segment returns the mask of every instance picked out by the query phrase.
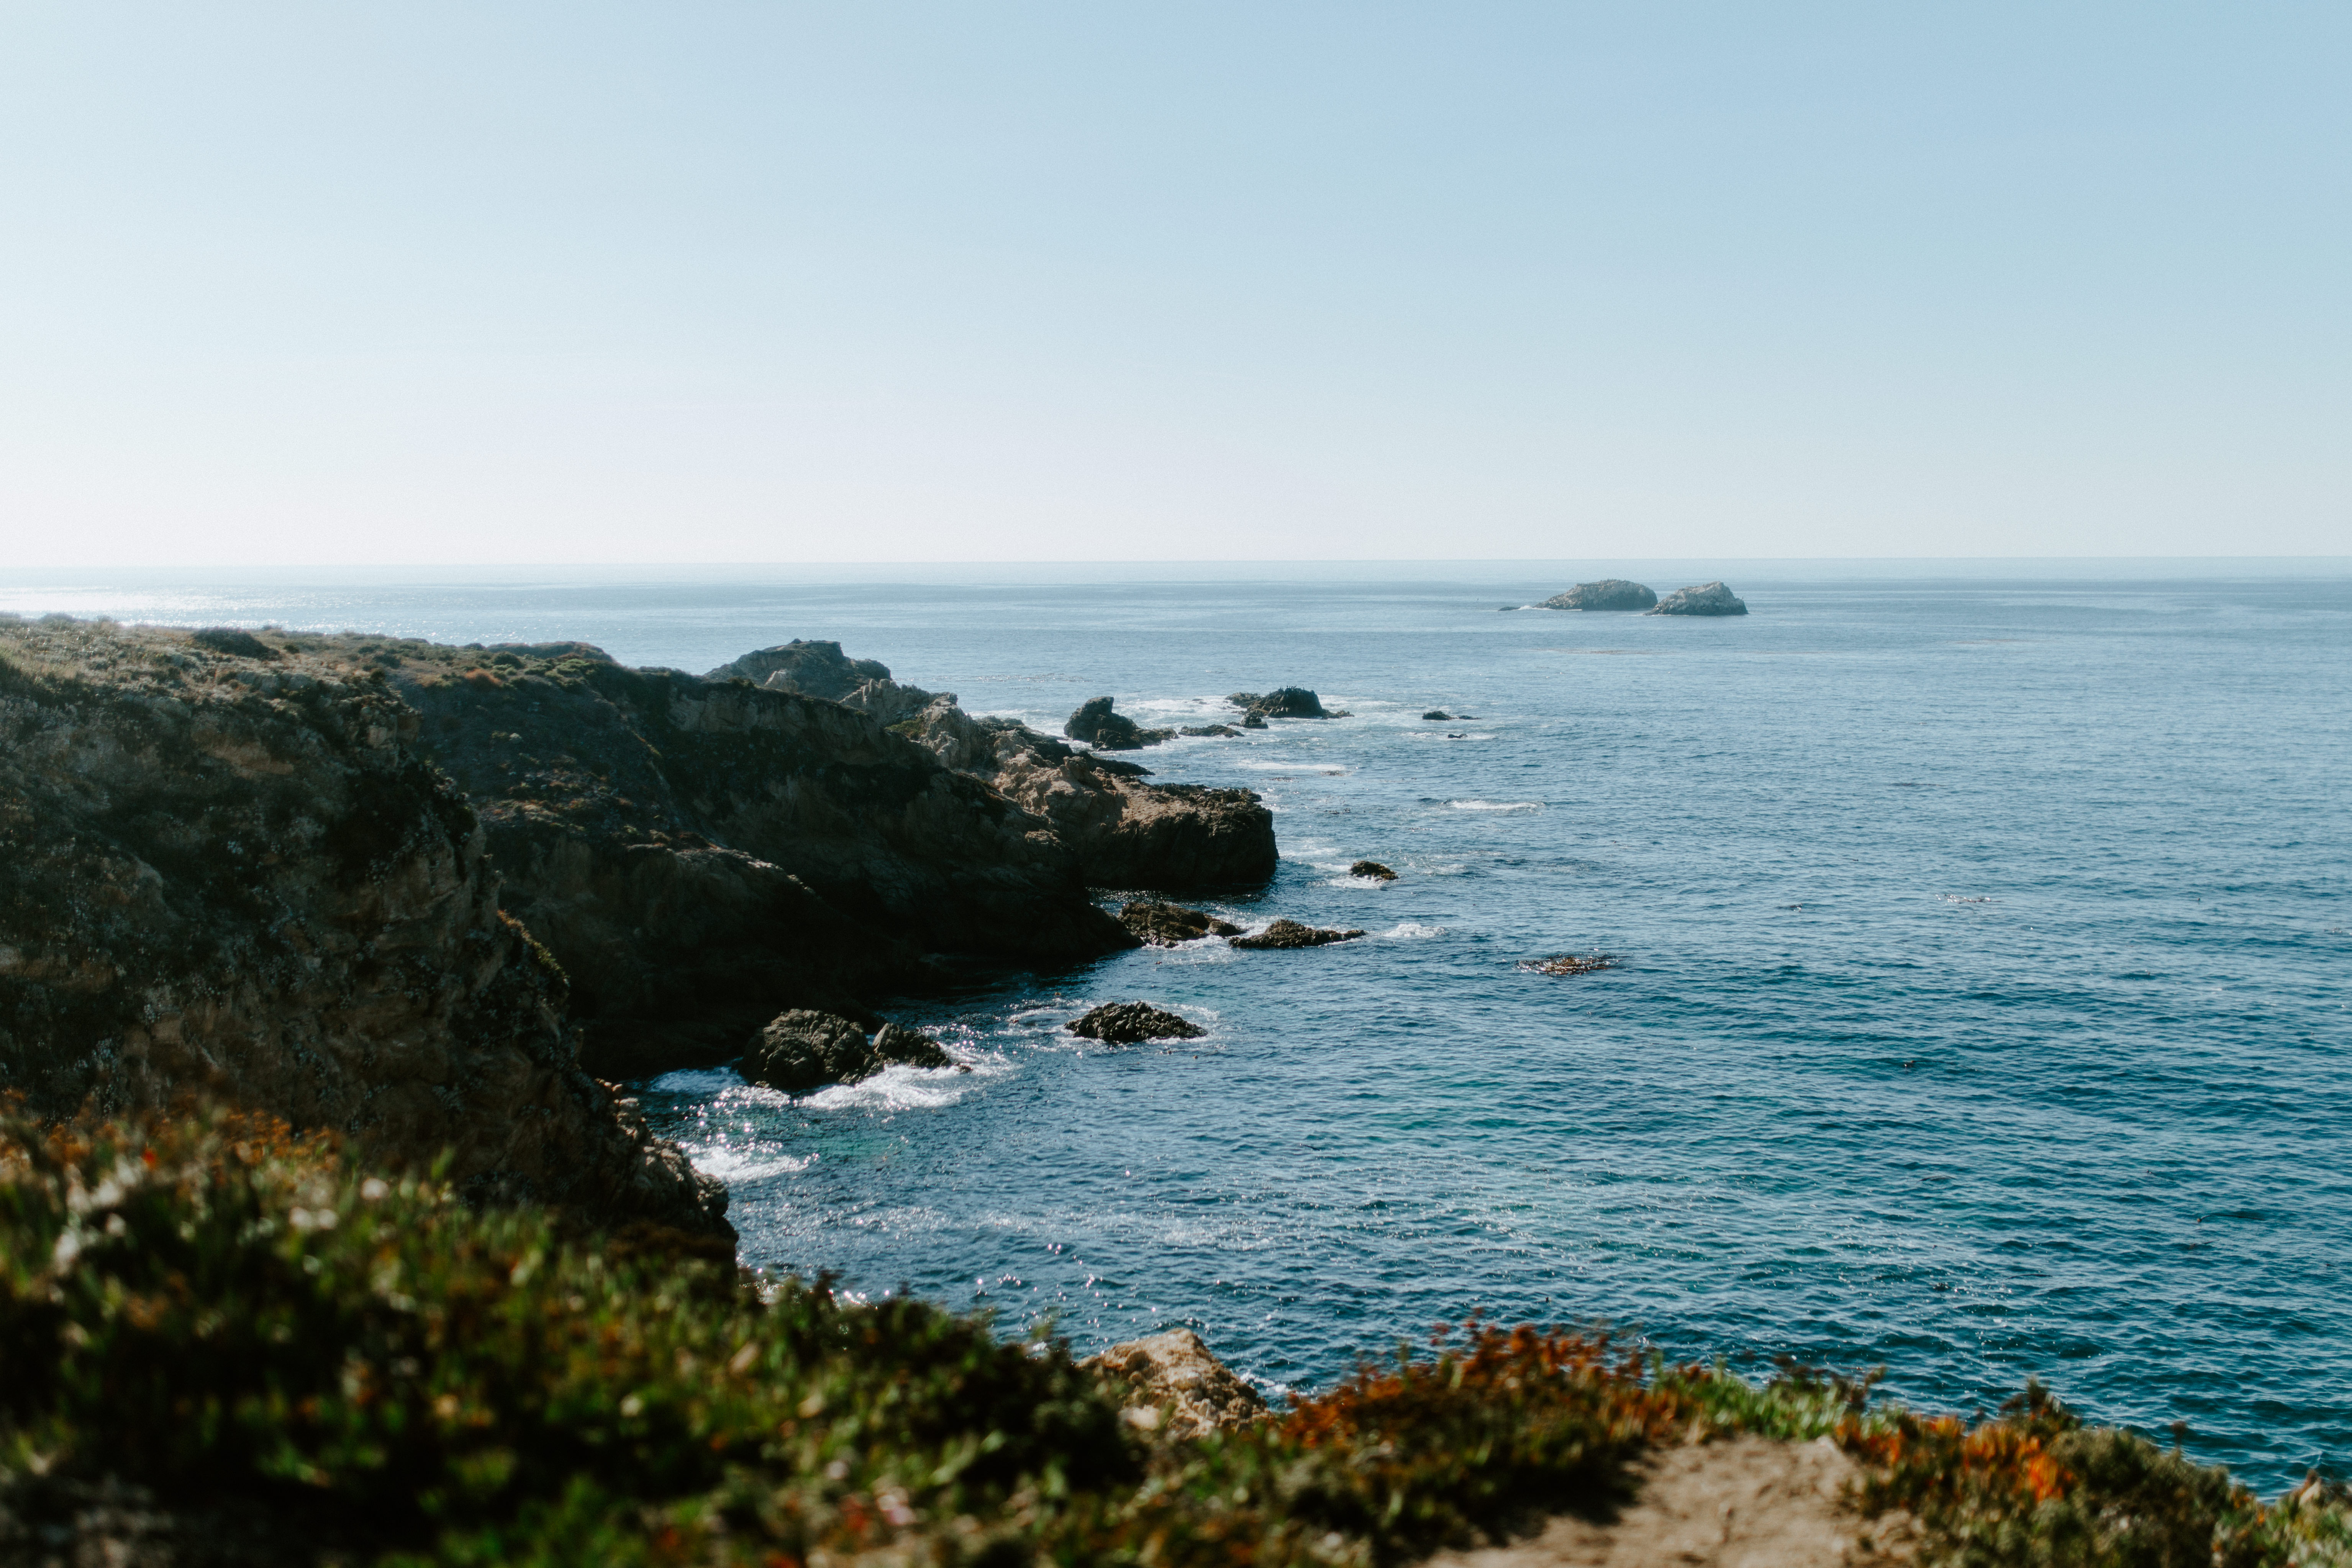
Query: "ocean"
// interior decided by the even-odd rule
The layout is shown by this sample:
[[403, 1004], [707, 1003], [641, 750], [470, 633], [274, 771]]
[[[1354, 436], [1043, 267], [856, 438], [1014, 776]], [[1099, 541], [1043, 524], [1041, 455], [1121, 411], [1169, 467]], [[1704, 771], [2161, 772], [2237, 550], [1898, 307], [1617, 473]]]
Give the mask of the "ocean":
[[[1895, 1396], [1964, 1415], [1995, 1406], [2036, 1374], [2088, 1417], [2134, 1425], [2273, 1491], [2352, 1452], [2352, 569], [1772, 563], [1728, 574], [1753, 613], [1718, 621], [1511, 609], [1617, 567], [1486, 563], [1293, 568], [905, 568], [0, 576], [0, 610], [395, 633], [460, 641], [587, 639], [627, 661], [698, 669], [790, 637], [834, 638], [907, 680], [1052, 731], [1090, 696], [1153, 725], [1236, 718], [1224, 695], [1297, 683], [1351, 714], [1138, 752], [1159, 780], [1254, 787], [1276, 811], [1281, 869], [1263, 892], [1192, 900], [1244, 924], [1282, 916], [1369, 934], [1314, 951], [1144, 950], [1055, 973], [975, 973], [953, 994], [903, 998], [885, 1010], [934, 1032], [974, 1071], [890, 1073], [795, 1102], [719, 1071], [673, 1074], [643, 1089], [648, 1113], [729, 1184], [746, 1262], [992, 1311], [1009, 1333], [1047, 1320], [1082, 1350], [1182, 1324], [1266, 1390], [1316, 1387], [1444, 1321], [1602, 1322], [1672, 1358], [1885, 1370]], [[1208, 1033], [1168, 1046], [1104, 1048], [1061, 1027], [1095, 1003], [1137, 998], [1184, 1014]], [[1615, 968], [1557, 976], [1527, 966], [1558, 953], [1612, 955]], [[1392, 884], [1349, 877], [1360, 858], [1394, 868]], [[1651, 564], [1661, 592], [1697, 574]]]

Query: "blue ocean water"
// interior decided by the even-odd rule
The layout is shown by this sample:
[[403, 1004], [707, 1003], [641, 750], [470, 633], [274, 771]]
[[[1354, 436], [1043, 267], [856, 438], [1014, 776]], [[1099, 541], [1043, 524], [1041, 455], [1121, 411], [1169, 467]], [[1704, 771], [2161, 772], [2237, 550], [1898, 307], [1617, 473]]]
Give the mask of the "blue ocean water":
[[[1594, 571], [1464, 566], [1328, 574], [922, 573], [659, 579], [0, 583], [0, 608], [401, 632], [459, 640], [589, 639], [628, 660], [698, 669], [789, 636], [835, 637], [908, 680], [1049, 728], [1095, 694], [1148, 722], [1228, 718], [1223, 693], [1305, 683], [1354, 717], [1160, 747], [1139, 757], [1164, 781], [1249, 784], [1276, 808], [1283, 864], [1262, 896], [1204, 900], [1233, 919], [1360, 926], [1366, 941], [1302, 952], [1147, 949], [1063, 973], [994, 976], [901, 1006], [976, 1070], [886, 1077], [793, 1102], [719, 1072], [673, 1075], [646, 1089], [647, 1108], [730, 1186], [747, 1261], [995, 1310], [1010, 1331], [1048, 1313], [1083, 1349], [1183, 1323], [1266, 1387], [1311, 1386], [1442, 1320], [1608, 1321], [1676, 1356], [1886, 1368], [1899, 1397], [1967, 1414], [2042, 1376], [2084, 1413], [2157, 1432], [2185, 1420], [2189, 1449], [2272, 1490], [2352, 1451], [2352, 577], [1878, 576], [1863, 568], [1733, 578], [1755, 613], [1717, 621], [1515, 610]], [[1099, 1048], [1060, 1026], [1094, 1003], [1139, 997], [1188, 1015], [1209, 1032], [1176, 1047]], [[1622, 961], [1602, 973], [1548, 977], [1526, 960], [1600, 951]], [[1362, 857], [1402, 874], [1383, 887], [1345, 874]]]

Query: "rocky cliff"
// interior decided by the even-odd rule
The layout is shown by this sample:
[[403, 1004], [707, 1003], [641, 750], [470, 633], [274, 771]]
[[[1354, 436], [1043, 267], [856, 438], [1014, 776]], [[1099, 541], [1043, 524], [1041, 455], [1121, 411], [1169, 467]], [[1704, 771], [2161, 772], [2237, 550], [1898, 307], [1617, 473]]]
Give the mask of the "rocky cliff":
[[420, 1161], [450, 1150], [453, 1176], [474, 1194], [557, 1203], [606, 1222], [637, 1220], [727, 1235], [724, 1194], [580, 1066], [558, 964], [500, 910], [484, 818], [418, 751], [419, 716], [341, 644], [117, 628], [57, 620], [0, 626], [0, 1080], [44, 1113], [165, 1107], [194, 1093], [343, 1132], [377, 1156]]
[[[1133, 942], [1088, 897], [1079, 865], [1045, 821], [857, 709], [785, 687], [624, 668], [584, 644], [467, 648], [357, 642], [351, 650], [387, 670], [387, 685], [421, 715], [420, 749], [452, 775], [480, 813], [508, 886], [506, 902], [572, 973], [591, 1067], [614, 1079], [730, 1058], [777, 1012], [798, 1005], [856, 1013], [860, 998], [922, 984], [941, 954], [1044, 966], [1082, 961]], [[857, 689], [912, 690], [853, 668]]]
[[[846, 658], [836, 642], [796, 641], [750, 654], [711, 671], [711, 677], [756, 679], [767, 689], [820, 697], [883, 720], [894, 732], [920, 744], [948, 768], [987, 782], [1004, 796], [1047, 823], [1088, 884], [1100, 887], [1172, 890], [1255, 883], [1272, 877], [1277, 858], [1272, 816], [1253, 791], [1146, 784], [1148, 770], [1076, 748], [1004, 718], [974, 718], [961, 710], [955, 697], [900, 684], [877, 661]], [[1103, 698], [1072, 715], [1072, 735], [1119, 750], [1168, 738], [1171, 731], [1139, 731]], [[1123, 727], [1108, 743], [1098, 733], [1107, 719]], [[1318, 714], [1312, 692], [1297, 693]]]

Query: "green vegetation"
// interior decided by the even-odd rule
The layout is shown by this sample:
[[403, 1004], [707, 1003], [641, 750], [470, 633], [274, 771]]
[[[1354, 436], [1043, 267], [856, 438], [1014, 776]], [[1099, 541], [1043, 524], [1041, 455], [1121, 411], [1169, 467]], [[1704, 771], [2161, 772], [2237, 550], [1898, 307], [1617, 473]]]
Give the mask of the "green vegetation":
[[759, 1281], [661, 1234], [581, 1237], [540, 1212], [469, 1210], [436, 1179], [364, 1171], [331, 1142], [236, 1115], [193, 1112], [167, 1125], [46, 1128], [0, 1111], [0, 1516], [58, 1520], [110, 1479], [223, 1542], [273, 1541], [243, 1558], [385, 1563], [1133, 1564], [1138, 1568], [1382, 1567], [1522, 1524], [1548, 1510], [1608, 1506], [1642, 1447], [1736, 1431], [1837, 1439], [1868, 1465], [1864, 1503], [1918, 1514], [1927, 1560], [1962, 1564], [2352, 1564], [2344, 1499], [2315, 1485], [2266, 1510], [2225, 1477], [2126, 1434], [2083, 1428], [2040, 1391], [1975, 1429], [1865, 1404], [1866, 1387], [1792, 1373], [1759, 1389], [1721, 1370], [1647, 1363], [1595, 1336], [1475, 1326], [1381, 1363], [1261, 1426], [1194, 1441], [1149, 1437], [1057, 1341], [1001, 1343], [987, 1323], [908, 1300], [855, 1301], [801, 1281]]

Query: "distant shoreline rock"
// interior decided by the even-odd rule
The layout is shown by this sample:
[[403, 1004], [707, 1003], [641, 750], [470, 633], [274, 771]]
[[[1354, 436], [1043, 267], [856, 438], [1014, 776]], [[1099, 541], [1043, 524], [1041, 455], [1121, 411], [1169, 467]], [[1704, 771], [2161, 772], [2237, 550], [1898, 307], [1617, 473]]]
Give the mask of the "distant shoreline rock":
[[1646, 585], [1622, 579], [1604, 579], [1579, 584], [1541, 603], [1539, 607], [1563, 611], [1608, 612], [1648, 612], [1660, 602], [1657, 595]]
[[1398, 880], [1398, 873], [1382, 863], [1368, 859], [1362, 859], [1351, 864], [1348, 873], [1352, 877], [1371, 879], [1385, 881]]
[[1735, 596], [1721, 580], [1682, 588], [1667, 595], [1645, 613], [1650, 615], [1706, 616], [1746, 616], [1748, 612], [1745, 602]]

